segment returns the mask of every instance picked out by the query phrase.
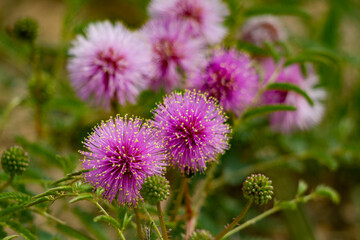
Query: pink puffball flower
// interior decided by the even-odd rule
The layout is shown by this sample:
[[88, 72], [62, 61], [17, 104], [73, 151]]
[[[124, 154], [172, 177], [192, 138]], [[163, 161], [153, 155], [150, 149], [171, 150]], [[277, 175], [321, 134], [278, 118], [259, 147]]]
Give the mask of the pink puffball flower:
[[266, 15], [264, 16], [259, 16], [253, 17], [247, 20], [244, 24], [242, 28], [241, 34], [241, 38], [245, 41], [253, 44], [261, 48], [265, 42], [269, 42], [269, 43], [286, 40], [287, 36], [283, 26], [279, 20], [279, 19], [271, 15]]
[[119, 205], [124, 205], [135, 206], [142, 198], [139, 191], [145, 178], [149, 176], [158, 175], [162, 174], [165, 168], [164, 154], [162, 154], [159, 142], [155, 138], [152, 129], [146, 124], [142, 124], [142, 120], [138, 118], [121, 117], [117, 116], [115, 119], [111, 118], [107, 121], [102, 123], [94, 128], [93, 132], [85, 139], [84, 146], [87, 151], [80, 151], [84, 157], [83, 168], [92, 170], [84, 174], [86, 181], [96, 188], [103, 187], [105, 190], [102, 197], [112, 202], [116, 197]]
[[226, 28], [223, 24], [224, 19], [229, 13], [229, 12], [225, 4], [220, 0], [153, 0], [150, 4], [149, 10], [151, 17], [159, 18], [164, 18], [169, 21], [173, 20], [180, 20], [185, 26], [188, 34], [194, 37], [203, 37], [210, 44], [218, 43], [223, 39], [227, 32]]
[[140, 92], [148, 87], [149, 81], [148, 75], [151, 71], [151, 56], [150, 49], [145, 42], [142, 41], [139, 36], [127, 29], [120, 23], [112, 24], [108, 21], [91, 24], [87, 27], [85, 36], [80, 35], [72, 42], [72, 46], [69, 51], [70, 57], [67, 66], [70, 76], [71, 81], [79, 97], [85, 101], [89, 100], [96, 105], [108, 108], [113, 101], [118, 102], [122, 105], [129, 103], [134, 104]]
[[191, 174], [189, 173], [203, 172], [206, 168], [206, 162], [215, 160], [217, 154], [223, 154], [225, 150], [229, 148], [229, 139], [230, 127], [225, 123], [226, 118], [221, 108], [217, 104], [217, 100], [211, 97], [208, 98], [203, 94], [199, 92], [186, 90], [185, 93], [178, 92], [174, 92], [164, 98], [163, 103], [158, 104], [157, 108], [153, 111], [154, 115], [152, 122], [152, 126], [157, 130], [158, 137], [161, 139], [166, 156], [165, 157], [172, 166], [176, 167], [183, 173]]
[[149, 42], [152, 49], [152, 62], [154, 70], [154, 74], [151, 80], [151, 88], [157, 90], [163, 87], [169, 92], [174, 89], [183, 85], [182, 79], [183, 81], [182, 73], [187, 74], [194, 71], [203, 65], [205, 60], [204, 51], [204, 44], [202, 40], [189, 38], [189, 37], [184, 28], [178, 21], [171, 21], [169, 22], [163, 19], [151, 20], [144, 28], [142, 32], [144, 36]]
[[[270, 115], [270, 124], [273, 130], [284, 133], [290, 133], [299, 130], [305, 130], [315, 125], [320, 122], [324, 113], [324, 107], [322, 102], [325, 98], [326, 94], [322, 88], [315, 87], [318, 83], [318, 77], [311, 66], [306, 77], [302, 74], [301, 67], [297, 64], [293, 64], [283, 69], [279, 74], [275, 82], [290, 83], [296, 85], [305, 91], [314, 102], [313, 106], [302, 96], [295, 92], [289, 91], [268, 90], [264, 93], [263, 98], [264, 104], [278, 104], [291, 105], [296, 107], [296, 111], [282, 111], [276, 112]], [[266, 79], [267, 81], [274, 72], [276, 67], [274, 61], [269, 58], [262, 61], [262, 66], [265, 72]]]
[[189, 85], [203, 92], [207, 93], [218, 100], [220, 105], [227, 111], [232, 111], [238, 115], [252, 102], [258, 91], [258, 76], [250, 58], [247, 54], [238, 52], [234, 49], [230, 50], [215, 50], [208, 61], [204, 71], [189, 79]]

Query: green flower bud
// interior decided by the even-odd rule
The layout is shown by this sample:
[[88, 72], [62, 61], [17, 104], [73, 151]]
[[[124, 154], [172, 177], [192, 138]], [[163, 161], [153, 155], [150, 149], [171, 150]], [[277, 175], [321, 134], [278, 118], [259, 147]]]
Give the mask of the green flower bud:
[[169, 195], [169, 191], [170, 187], [169, 182], [165, 177], [159, 175], [155, 175], [153, 176], [147, 177], [142, 185], [141, 192], [141, 194], [145, 201], [149, 202], [151, 204], [156, 204], [161, 201], [165, 200]]
[[10, 174], [17, 174], [19, 175], [23, 173], [27, 168], [29, 163], [29, 159], [28, 155], [21, 147], [17, 146], [14, 146], [9, 148], [2, 154], [1, 161], [2, 167], [4, 171]]
[[214, 238], [209, 231], [201, 229], [199, 229], [195, 231], [190, 235], [190, 240], [213, 240]]
[[20, 19], [15, 23], [13, 31], [14, 32], [14, 36], [19, 39], [22, 40], [31, 42], [35, 40], [38, 34], [38, 24], [34, 19], [27, 17]]
[[243, 184], [242, 191], [243, 189], [243, 194], [246, 199], [253, 199], [253, 200], [256, 204], [261, 205], [266, 204], [268, 201], [272, 199], [273, 191], [272, 181], [267, 177], [261, 174], [253, 174], [250, 176], [248, 176]]

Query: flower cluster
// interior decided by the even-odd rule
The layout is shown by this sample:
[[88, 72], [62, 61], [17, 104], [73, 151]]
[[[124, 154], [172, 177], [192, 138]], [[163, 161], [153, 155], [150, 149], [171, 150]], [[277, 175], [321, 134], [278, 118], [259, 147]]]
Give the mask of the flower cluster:
[[187, 34], [193, 37], [203, 37], [208, 43], [217, 43], [221, 41], [226, 34], [226, 30], [223, 24], [223, 20], [228, 14], [228, 8], [219, 0], [155, 0], [151, 2], [149, 9], [150, 15], [155, 18], [162, 18], [166, 21], [180, 21], [185, 27]]
[[207, 92], [211, 96], [217, 99], [222, 107], [227, 111], [233, 111], [239, 115], [241, 111], [251, 102], [257, 93], [258, 89], [258, 76], [248, 55], [244, 53], [239, 53], [235, 50], [224, 50], [223, 49], [214, 51], [206, 66], [204, 71], [199, 73], [194, 77], [190, 79], [190, 86], [195, 87], [203, 92]]
[[79, 96], [84, 100], [90, 100], [94, 103], [101, 106], [109, 107], [113, 101], [118, 102], [123, 105], [127, 103], [135, 103], [136, 99], [140, 92], [148, 87], [150, 74], [152, 73], [150, 49], [146, 43], [134, 33], [127, 29], [119, 22], [114, 25], [107, 21], [91, 24], [86, 31], [86, 37], [82, 36], [78, 36], [73, 45], [69, 51], [71, 57], [68, 63], [68, 68], [73, 85]]
[[272, 181], [267, 177], [262, 174], [251, 174], [253, 175], [247, 177], [243, 184], [242, 191], [243, 189], [243, 194], [246, 199], [253, 200], [256, 204], [261, 205], [265, 204], [270, 200], [272, 199], [273, 191]]
[[[285, 133], [292, 132], [299, 129], [304, 130], [314, 125], [320, 121], [324, 112], [324, 108], [321, 102], [325, 97], [325, 91], [320, 88], [314, 88], [318, 83], [318, 78], [311, 67], [309, 69], [307, 78], [304, 76], [299, 65], [295, 64], [284, 68], [276, 78], [276, 82], [285, 83], [290, 83], [298, 86], [307, 92], [307, 93], [314, 102], [313, 106], [302, 96], [295, 92], [274, 90], [266, 91], [263, 96], [263, 102], [266, 104], [282, 104], [296, 106], [296, 111], [286, 111], [273, 113], [270, 117], [270, 124], [273, 129]], [[261, 60], [261, 64], [264, 70], [266, 81], [271, 77], [274, 72], [276, 67], [274, 61], [269, 58]]]
[[117, 197], [119, 204], [136, 205], [137, 201], [141, 199], [139, 191], [146, 177], [163, 173], [166, 164], [159, 144], [153, 134], [152, 130], [147, 124], [143, 124], [141, 119], [138, 118], [118, 117], [111, 119], [94, 128], [93, 133], [85, 140], [84, 145], [88, 151], [81, 151], [85, 158], [83, 162], [83, 168], [93, 170], [85, 174], [86, 180], [96, 188], [101, 187], [105, 189], [103, 196], [111, 202]]
[[170, 164], [179, 168], [181, 172], [185, 173], [202, 172], [206, 169], [206, 162], [215, 159], [218, 154], [222, 154], [229, 146], [228, 142], [230, 130], [229, 126], [225, 123], [226, 119], [221, 108], [217, 106], [216, 100], [212, 98], [208, 98], [204, 95], [196, 91], [185, 91], [185, 93], [175, 92], [164, 98], [163, 103], [158, 105], [154, 112], [154, 117], [152, 121], [152, 126], [156, 129], [161, 140], [166, 153], [166, 157], [170, 162]]

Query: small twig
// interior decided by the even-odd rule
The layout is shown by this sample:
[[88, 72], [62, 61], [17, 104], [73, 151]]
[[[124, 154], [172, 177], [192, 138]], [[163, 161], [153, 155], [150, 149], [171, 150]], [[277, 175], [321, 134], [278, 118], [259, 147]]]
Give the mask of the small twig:
[[189, 180], [188, 178], [184, 178], [185, 184], [184, 194], [185, 200], [185, 209], [187, 221], [186, 230], [186, 234], [185, 239], [188, 240], [195, 227], [193, 223], [194, 221], [194, 217], [193, 219], [194, 213], [192, 209], [191, 200], [191, 198], [189, 188]]

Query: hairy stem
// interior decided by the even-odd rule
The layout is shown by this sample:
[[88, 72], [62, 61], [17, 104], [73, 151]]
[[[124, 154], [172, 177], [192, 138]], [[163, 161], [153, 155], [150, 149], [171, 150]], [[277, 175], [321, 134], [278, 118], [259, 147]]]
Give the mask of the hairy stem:
[[165, 224], [165, 223], [162, 211], [160, 202], [158, 202], [157, 205], [157, 209], [160, 222], [161, 225], [162, 235], [164, 239], [164, 240], [168, 240], [167, 231]]
[[141, 224], [139, 211], [137, 207], [135, 207], [133, 208], [135, 215], [135, 220], [137, 228], [136, 227], [137, 233], [139, 240], [144, 240], [144, 234], [143, 236], [142, 226]]
[[16, 174], [12, 173], [9, 178], [7, 182], [6, 182], [2, 185], [0, 187], [0, 191], [4, 190], [5, 188], [11, 184], [14, 178], [15, 175]]
[[143, 208], [151, 223], [153, 225], [156, 232], [160, 240], [164, 240], [158, 228], [150, 214], [147, 210], [145, 206], [145, 204], [141, 205], [143, 206]]
[[[106, 211], [97, 201], [93, 200], [91, 202], [95, 204], [100, 210], [104, 215], [109, 216], [109, 215]], [[121, 240], [126, 240], [121, 229], [117, 228], [116, 229], [118, 234]]]
[[217, 240], [221, 239], [230, 231], [234, 228], [237, 224], [245, 215], [249, 209], [253, 201], [254, 200], [248, 200], [246, 204], [240, 214], [234, 219], [232, 223], [231, 223], [221, 232], [215, 237], [215, 240]]

